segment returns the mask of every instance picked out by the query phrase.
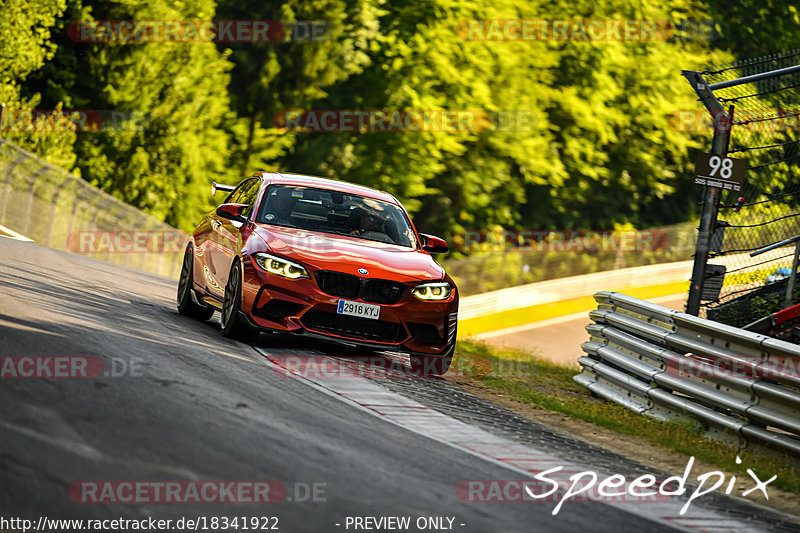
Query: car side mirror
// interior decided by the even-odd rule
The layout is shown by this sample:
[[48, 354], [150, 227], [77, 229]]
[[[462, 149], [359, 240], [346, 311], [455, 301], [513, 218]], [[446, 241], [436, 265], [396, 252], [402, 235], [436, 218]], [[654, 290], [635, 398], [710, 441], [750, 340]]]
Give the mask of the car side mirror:
[[427, 234], [419, 233], [422, 240], [422, 249], [430, 253], [446, 253], [449, 249], [448, 245], [445, 240], [435, 236]]
[[246, 224], [247, 220], [242, 214], [245, 208], [250, 206], [247, 204], [228, 203], [230, 204], [222, 204], [216, 208], [216, 215], [227, 219]]

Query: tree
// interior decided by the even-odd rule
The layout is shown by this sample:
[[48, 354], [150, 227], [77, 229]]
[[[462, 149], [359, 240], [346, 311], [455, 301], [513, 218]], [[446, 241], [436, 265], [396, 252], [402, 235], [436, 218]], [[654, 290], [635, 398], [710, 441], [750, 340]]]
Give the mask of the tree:
[[40, 74], [37, 81], [48, 89], [45, 93], [51, 102], [63, 101], [66, 108], [130, 112], [135, 120], [110, 125], [98, 132], [80, 134], [75, 145], [77, 156], [76, 168], [85, 179], [124, 201], [170, 223], [186, 229], [194, 223], [201, 212], [212, 207], [207, 192], [211, 180], [226, 181], [233, 179], [228, 164], [230, 140], [223, 127], [232, 117], [227, 89], [231, 64], [224, 53], [219, 52], [213, 42], [71, 42], [66, 27], [73, 21], [109, 20], [212, 20], [216, 4], [210, 0], [190, 0], [170, 8], [157, 0], [150, 0], [134, 4], [101, 3], [95, 8], [85, 7], [80, 0], [73, 0], [65, 17], [59, 20], [60, 45], [55, 57]]
[[3, 5], [0, 21], [0, 104], [5, 104], [5, 116], [0, 128], [0, 135], [24, 148], [40, 155], [52, 164], [70, 167], [75, 159], [72, 147], [74, 140], [74, 128], [62, 123], [55, 127], [45, 118], [36, 119], [32, 111], [40, 104], [40, 95], [34, 92], [25, 96], [21, 94], [21, 85], [31, 73], [42, 67], [55, 53], [57, 47], [51, 39], [51, 32], [57, 17], [65, 10], [66, 0], [15, 0]]
[[232, 20], [251, 19], [272, 21], [284, 30], [275, 34], [279, 38], [266, 42], [219, 43], [220, 50], [230, 50], [234, 67], [229, 91], [239, 118], [233, 127], [234, 147], [231, 164], [243, 175], [258, 170], [275, 167], [294, 145], [294, 135], [280, 130], [281, 111], [303, 109], [327, 95], [326, 88], [360, 71], [368, 60], [366, 49], [377, 34], [377, 9], [371, 0], [348, 2], [340, 0], [272, 2], [246, 6], [233, 0], [221, 0], [217, 13], [220, 19]]
[[[368, 67], [329, 90], [330, 96], [316, 104], [317, 109], [372, 110], [428, 114], [438, 125], [416, 131], [413, 126], [390, 132], [305, 133], [299, 137], [295, 154], [287, 158], [291, 165], [304, 171], [350, 180], [384, 189], [401, 198], [425, 229], [446, 233], [498, 223], [512, 223], [519, 218], [517, 208], [523, 196], [523, 183], [545, 181], [549, 169], [557, 172], [558, 163], [549, 154], [549, 127], [541, 118], [542, 99], [547, 96], [548, 65], [556, 60], [540, 43], [533, 43], [533, 54], [520, 43], [474, 43], [460, 35], [459, 24], [468, 19], [526, 13], [513, 7], [511, 2], [500, 2], [500, 8], [483, 2], [421, 2], [393, 2], [385, 6], [380, 18], [381, 36], [371, 44]], [[504, 131], [498, 119], [503, 111], [527, 113], [522, 131]], [[466, 116], [468, 122], [449, 127], [441, 122], [439, 111], [448, 111]]]

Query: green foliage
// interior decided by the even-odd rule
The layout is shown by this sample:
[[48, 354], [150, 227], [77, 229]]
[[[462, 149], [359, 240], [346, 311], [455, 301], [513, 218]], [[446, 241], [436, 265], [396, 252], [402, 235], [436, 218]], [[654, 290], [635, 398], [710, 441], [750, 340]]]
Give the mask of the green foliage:
[[231, 130], [232, 136], [231, 166], [243, 177], [256, 170], [273, 168], [288, 152], [294, 144], [294, 136], [278, 130], [274, 125], [276, 113], [288, 110], [307, 109], [314, 102], [326, 96], [326, 88], [358, 72], [369, 59], [366, 54], [366, 48], [371, 40], [378, 36], [376, 10], [369, 2], [346, 3], [339, 0], [325, 0], [317, 2], [290, 1], [283, 3], [264, 3], [256, 5], [245, 5], [234, 0], [220, 0], [216, 18], [227, 20], [244, 20], [251, 19], [275, 21], [283, 24], [289, 34], [285, 37], [290, 40], [292, 24], [298, 21], [324, 21], [325, 38], [320, 40], [291, 40], [279, 42], [220, 43], [220, 49], [230, 49], [234, 66], [229, 91], [238, 116]]
[[[334, 177], [377, 187], [396, 195], [410, 209], [420, 229], [450, 238], [461, 231], [496, 227], [605, 229], [624, 222], [641, 227], [689, 220], [696, 209], [696, 190], [690, 177], [693, 150], [707, 145], [711, 134], [678, 131], [670, 121], [675, 112], [701, 109], [679, 70], [728, 61], [734, 56], [707, 41], [674, 39], [651, 42], [482, 41], [464, 39], [463, 22], [472, 19], [591, 18], [671, 20], [720, 18], [718, 4], [683, 0], [639, 3], [632, 0], [571, 1], [459, 0], [287, 0], [245, 4], [232, 0], [188, 0], [170, 5], [154, 0], [85, 3], [81, 0], [50, 2], [30, 0], [3, 7], [0, 32], [0, 96], [17, 106], [127, 111], [146, 117], [145, 122], [92, 133], [21, 134], [11, 139], [68, 168], [121, 199], [185, 229], [211, 205], [207, 193], [209, 181], [235, 182], [258, 169], [276, 169]], [[211, 42], [83, 43], [72, 40], [66, 32], [71, 21], [92, 20], [275, 20], [290, 28], [295, 21], [325, 21], [324, 39], [271, 42]], [[474, 112], [477, 122], [449, 131], [342, 132], [332, 133], [286, 131], [278, 119], [283, 112], [304, 110], [384, 110], [433, 112], [443, 110]], [[779, 2], [738, 6], [733, 12], [743, 20], [778, 18]], [[720, 47], [753, 54], [772, 52], [773, 48], [755, 52], [752, 38], [725, 32]], [[792, 39], [791, 24], [770, 40], [778, 48]], [[747, 31], [775, 34], [767, 25]]]
[[16, 0], [12, 2], [5, 2], [2, 7], [2, 17], [0, 17], [0, 83], [10, 86], [24, 79], [31, 72], [43, 66], [44, 62], [52, 57], [56, 48], [50, 40], [50, 34], [56, 18], [64, 11], [66, 0]]
[[[559, 186], [548, 189], [550, 208], [543, 212], [538, 204], [536, 210], [543, 223], [555, 219], [566, 228], [588, 223], [604, 228], [623, 221], [632, 222], [639, 227], [685, 219], [692, 211], [696, 191], [688, 178], [693, 172], [690, 151], [703, 147], [707, 136], [677, 131], [670, 122], [670, 116], [681, 110], [701, 109], [679, 73], [681, 69], [695, 69], [727, 57], [711, 49], [706, 41], [657, 40], [653, 42], [625, 42], [571, 43], [560, 47], [560, 60], [556, 77], [556, 95], [549, 114], [556, 133], [559, 160], [565, 165], [565, 179]], [[708, 15], [684, 0], [645, 4], [624, 0], [607, 0], [600, 2], [555, 2], [554, 12], [570, 17], [661, 20], [704, 19]]]
[[745, 59], [798, 48], [796, 34], [800, 21], [800, 7], [794, 0], [740, 0], [733, 2], [722, 0], [708, 0], [709, 11], [719, 37], [715, 44], [720, 48], [731, 51], [739, 58]]
[[59, 22], [60, 35], [59, 50], [54, 60], [44, 69], [39, 81], [48, 88], [48, 95], [78, 109], [115, 110], [137, 113], [138, 120], [114, 125], [97, 132], [81, 134], [75, 144], [76, 166], [83, 178], [123, 200], [179, 227], [189, 228], [200, 211], [211, 207], [207, 192], [210, 180], [227, 181], [234, 179], [229, 170], [229, 138], [223, 127], [236, 117], [231, 110], [227, 90], [231, 64], [212, 42], [73, 43], [66, 33], [67, 24], [75, 20], [176, 20], [213, 18], [216, 6], [212, 0], [187, 1], [170, 8], [158, 0], [129, 3], [103, 3], [96, 9], [83, 6], [80, 0], [70, 2], [67, 16]]
[[659, 42], [652, 43], [600, 42], [464, 41], [453, 29], [464, 19], [536, 18], [545, 13], [568, 17], [669, 19], [676, 15], [699, 18], [707, 15], [676, 2], [651, 7], [643, 13], [632, 4], [609, 1], [525, 6], [515, 2], [467, 2], [391, 3], [382, 19], [383, 37], [370, 54], [374, 63], [333, 90], [320, 108], [341, 109], [356, 102], [356, 109], [437, 109], [530, 112], [534, 118], [512, 132], [493, 129], [477, 132], [438, 133], [303, 134], [291, 163], [311, 172], [342, 177], [386, 189], [403, 199], [424, 228], [447, 234], [464, 229], [486, 228], [492, 225], [542, 227], [609, 227], [622, 220], [644, 225], [685, 219], [694, 209], [690, 179], [689, 149], [701, 147], [698, 137], [670, 128], [669, 115], [697, 104], [677, 72], [728, 57], [714, 55], [707, 43]]
[[291, 166], [301, 166], [303, 170], [351, 180], [384, 189], [403, 199], [423, 229], [446, 234], [465, 228], [481, 228], [491, 224], [512, 224], [520, 222], [518, 208], [524, 198], [524, 183], [546, 183], [548, 174], [560, 165], [547, 155], [552, 136], [541, 110], [547, 104], [549, 68], [557, 62], [557, 54], [548, 53], [543, 42], [471, 42], [462, 39], [456, 31], [460, 22], [469, 18], [534, 17], [530, 8], [515, 8], [511, 2], [500, 2], [498, 7], [482, 2], [426, 2], [391, 2], [381, 14], [381, 36], [373, 42], [369, 54], [371, 62], [363, 71], [330, 90], [330, 96], [317, 104], [317, 109], [338, 109], [436, 112], [440, 110], [467, 111], [480, 110], [492, 115], [502, 110], [531, 112], [536, 121], [526, 120], [526, 132], [498, 131], [477, 125], [448, 131], [300, 134], [294, 156], [288, 159]]
[[57, 18], [65, 10], [66, 0], [15, 0], [3, 4], [0, 10], [0, 104], [5, 104], [6, 113], [0, 128], [0, 135], [26, 149], [43, 155], [47, 161], [55, 165], [69, 168], [74, 164], [75, 156], [72, 146], [76, 137], [69, 127], [57, 132], [46, 132], [47, 121], [43, 118], [30, 123], [31, 113], [40, 104], [40, 94], [32, 93], [26, 98], [21, 95], [20, 86], [30, 74], [40, 68], [53, 57], [56, 48], [51, 39], [51, 31]]

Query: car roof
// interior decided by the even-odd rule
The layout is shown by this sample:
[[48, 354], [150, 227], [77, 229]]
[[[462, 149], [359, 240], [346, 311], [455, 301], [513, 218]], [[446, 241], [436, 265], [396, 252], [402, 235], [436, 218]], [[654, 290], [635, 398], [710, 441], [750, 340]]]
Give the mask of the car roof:
[[343, 181], [312, 176], [287, 173], [273, 172], [262, 172], [261, 174], [267, 179], [269, 184], [281, 184], [303, 186], [339, 191], [348, 194], [353, 194], [384, 201], [393, 204], [400, 205], [398, 200], [394, 198], [391, 194], [371, 188]]

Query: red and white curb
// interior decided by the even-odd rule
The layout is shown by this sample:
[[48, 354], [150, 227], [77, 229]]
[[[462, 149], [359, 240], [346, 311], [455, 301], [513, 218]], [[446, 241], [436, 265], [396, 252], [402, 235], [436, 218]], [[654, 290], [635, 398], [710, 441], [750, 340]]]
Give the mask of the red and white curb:
[[[388, 390], [369, 379], [360, 376], [337, 359], [312, 350], [290, 350], [255, 347], [275, 370], [297, 378], [319, 391], [351, 405], [355, 408], [425, 437], [502, 467], [525, 479], [532, 479], [535, 474], [559, 466], [564, 468], [557, 473], [548, 474], [548, 478], [565, 483], [573, 473], [591, 471], [606, 475], [614, 473], [603, 473], [592, 467], [563, 460], [549, 452], [515, 442], [457, 420], [406, 397]], [[670, 498], [664, 501], [639, 500], [626, 502], [606, 500], [601, 502], [681, 531], [706, 532], [746, 532], [763, 531], [751, 524], [705, 508], [696, 500], [682, 516], [678, 513], [686, 502], [678, 498]], [[336, 377], [323, 377], [303, 375], [281, 364], [281, 359], [288, 357], [327, 357]], [[561, 511], [568, 512], [568, 500]]]

